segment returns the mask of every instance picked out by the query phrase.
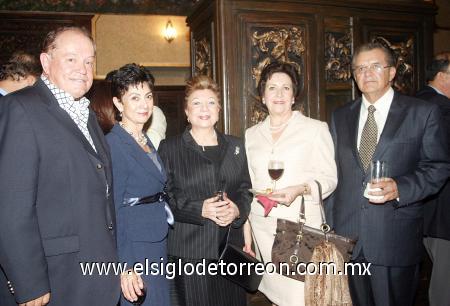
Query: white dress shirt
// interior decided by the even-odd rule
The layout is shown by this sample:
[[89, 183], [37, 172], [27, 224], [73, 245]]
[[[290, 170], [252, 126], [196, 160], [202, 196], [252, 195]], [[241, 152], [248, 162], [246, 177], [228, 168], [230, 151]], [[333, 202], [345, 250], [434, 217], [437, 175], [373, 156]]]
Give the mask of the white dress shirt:
[[[377, 143], [379, 140], [382, 132], [386, 122], [389, 111], [394, 95], [394, 89], [390, 88], [380, 99], [376, 101], [372, 104], [376, 109], [374, 115], [377, 126], [378, 133], [377, 138]], [[367, 120], [368, 112], [368, 108], [371, 104], [363, 95], [362, 99], [362, 103], [360, 111], [359, 123], [358, 130], [357, 147], [359, 151], [359, 149], [362, 131]]]

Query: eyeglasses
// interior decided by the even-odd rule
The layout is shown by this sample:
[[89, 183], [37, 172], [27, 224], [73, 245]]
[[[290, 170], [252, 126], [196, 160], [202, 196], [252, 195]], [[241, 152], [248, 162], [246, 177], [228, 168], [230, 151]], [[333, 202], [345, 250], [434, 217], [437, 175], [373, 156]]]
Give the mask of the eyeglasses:
[[368, 71], [379, 73], [380, 73], [385, 69], [393, 66], [390, 65], [384, 66], [382, 64], [378, 63], [374, 63], [367, 66], [359, 66], [353, 69], [354, 74], [359, 75], [364, 73]]

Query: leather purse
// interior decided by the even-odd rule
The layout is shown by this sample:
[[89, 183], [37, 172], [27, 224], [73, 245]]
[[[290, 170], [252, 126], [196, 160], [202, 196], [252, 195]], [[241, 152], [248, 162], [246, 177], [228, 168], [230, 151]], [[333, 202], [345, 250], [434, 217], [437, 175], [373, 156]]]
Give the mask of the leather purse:
[[[234, 246], [229, 240], [231, 227], [229, 227], [225, 242], [219, 257], [219, 263], [222, 261], [226, 265], [236, 265], [236, 269], [237, 273], [231, 274], [220, 274], [224, 277], [242, 287], [250, 292], [256, 292], [264, 274], [256, 272], [256, 265], [263, 267], [259, 260], [243, 251], [242, 247]], [[243, 268], [242, 275], [240, 269], [241, 265]], [[223, 270], [227, 272], [227, 267]], [[230, 271], [234, 272], [234, 268]]]
[[306, 264], [310, 263], [315, 248], [326, 243], [333, 244], [341, 254], [345, 262], [349, 262], [356, 241], [330, 232], [330, 226], [326, 223], [322, 195], [322, 189], [319, 181], [314, 181], [317, 183], [319, 192], [319, 200], [322, 222], [320, 229], [315, 228], [305, 225], [306, 220], [305, 213], [305, 205], [303, 195], [301, 202], [299, 216], [299, 222], [294, 222], [283, 219], [277, 219], [277, 225], [276, 234], [272, 249], [272, 261], [275, 265], [277, 273], [296, 280], [304, 282], [306, 271], [305, 270]]

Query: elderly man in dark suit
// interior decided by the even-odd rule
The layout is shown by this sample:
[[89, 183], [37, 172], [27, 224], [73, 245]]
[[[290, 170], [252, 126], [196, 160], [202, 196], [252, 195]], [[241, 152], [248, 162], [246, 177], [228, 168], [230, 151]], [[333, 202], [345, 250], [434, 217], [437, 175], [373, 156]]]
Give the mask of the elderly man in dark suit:
[[[110, 160], [106, 142], [94, 114], [88, 109], [89, 101], [83, 96], [92, 85], [95, 52], [93, 41], [83, 28], [67, 27], [50, 32], [45, 39], [43, 52], [40, 57], [44, 73], [35, 85], [2, 98], [0, 105], [0, 227], [0, 264], [7, 279], [13, 299], [21, 305], [63, 305], [67, 306], [94, 305], [116, 305], [120, 294], [118, 276], [111, 273], [105, 276], [94, 270], [92, 275], [83, 275], [79, 263], [90, 262], [108, 263], [117, 261], [114, 233], [114, 211], [110, 194], [111, 177]], [[9, 305], [11, 299], [2, 294], [1, 306]], [[5, 290], [7, 285], [0, 282], [0, 291]]]
[[[399, 305], [403, 306], [412, 305], [418, 280], [418, 264], [422, 257], [423, 199], [439, 190], [449, 174], [449, 164], [439, 108], [429, 103], [394, 92], [390, 85], [396, 72], [392, 54], [380, 44], [370, 43], [361, 46], [355, 52], [352, 65], [355, 80], [362, 93], [362, 97], [336, 110], [332, 116], [331, 130], [335, 146], [336, 161], [338, 169], [338, 186], [329, 203], [335, 230], [339, 234], [358, 239], [353, 255], [353, 261], [370, 265], [370, 275], [350, 275], [350, 288], [354, 305]], [[370, 178], [369, 163], [376, 160], [387, 162], [389, 169], [389, 178], [377, 183], [370, 184], [369, 199], [364, 196], [364, 191]]]
[[[438, 193], [428, 198], [425, 204], [425, 210], [424, 245], [430, 257], [433, 262], [433, 266], [429, 290], [429, 301], [431, 306], [448, 305], [450, 302], [450, 287], [448, 281], [448, 274], [450, 267], [450, 179], [447, 179], [446, 183]], [[428, 85], [423, 88], [416, 96], [421, 99], [437, 104], [440, 108], [444, 119], [447, 139], [450, 143], [450, 52], [438, 54], [427, 69], [427, 77]], [[447, 151], [450, 152], [450, 146]]]

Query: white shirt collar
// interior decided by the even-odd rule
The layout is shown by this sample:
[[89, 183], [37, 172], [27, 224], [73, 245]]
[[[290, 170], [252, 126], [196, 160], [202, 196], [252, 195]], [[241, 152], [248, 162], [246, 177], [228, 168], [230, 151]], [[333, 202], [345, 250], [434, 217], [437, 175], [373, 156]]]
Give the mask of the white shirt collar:
[[366, 111], [370, 105], [374, 105], [378, 113], [383, 115], [383, 117], [387, 117], [394, 95], [394, 90], [390, 87], [383, 96], [373, 103], [368, 102], [368, 101], [363, 94], [362, 101], [362, 107], [364, 107]]
[[4, 96], [8, 94], [8, 92], [1, 88], [0, 89], [0, 94]]
[[440, 94], [445, 96], [444, 93], [440, 91], [440, 90], [433, 86], [429, 84], [427, 85], [436, 91], [436, 92]]

